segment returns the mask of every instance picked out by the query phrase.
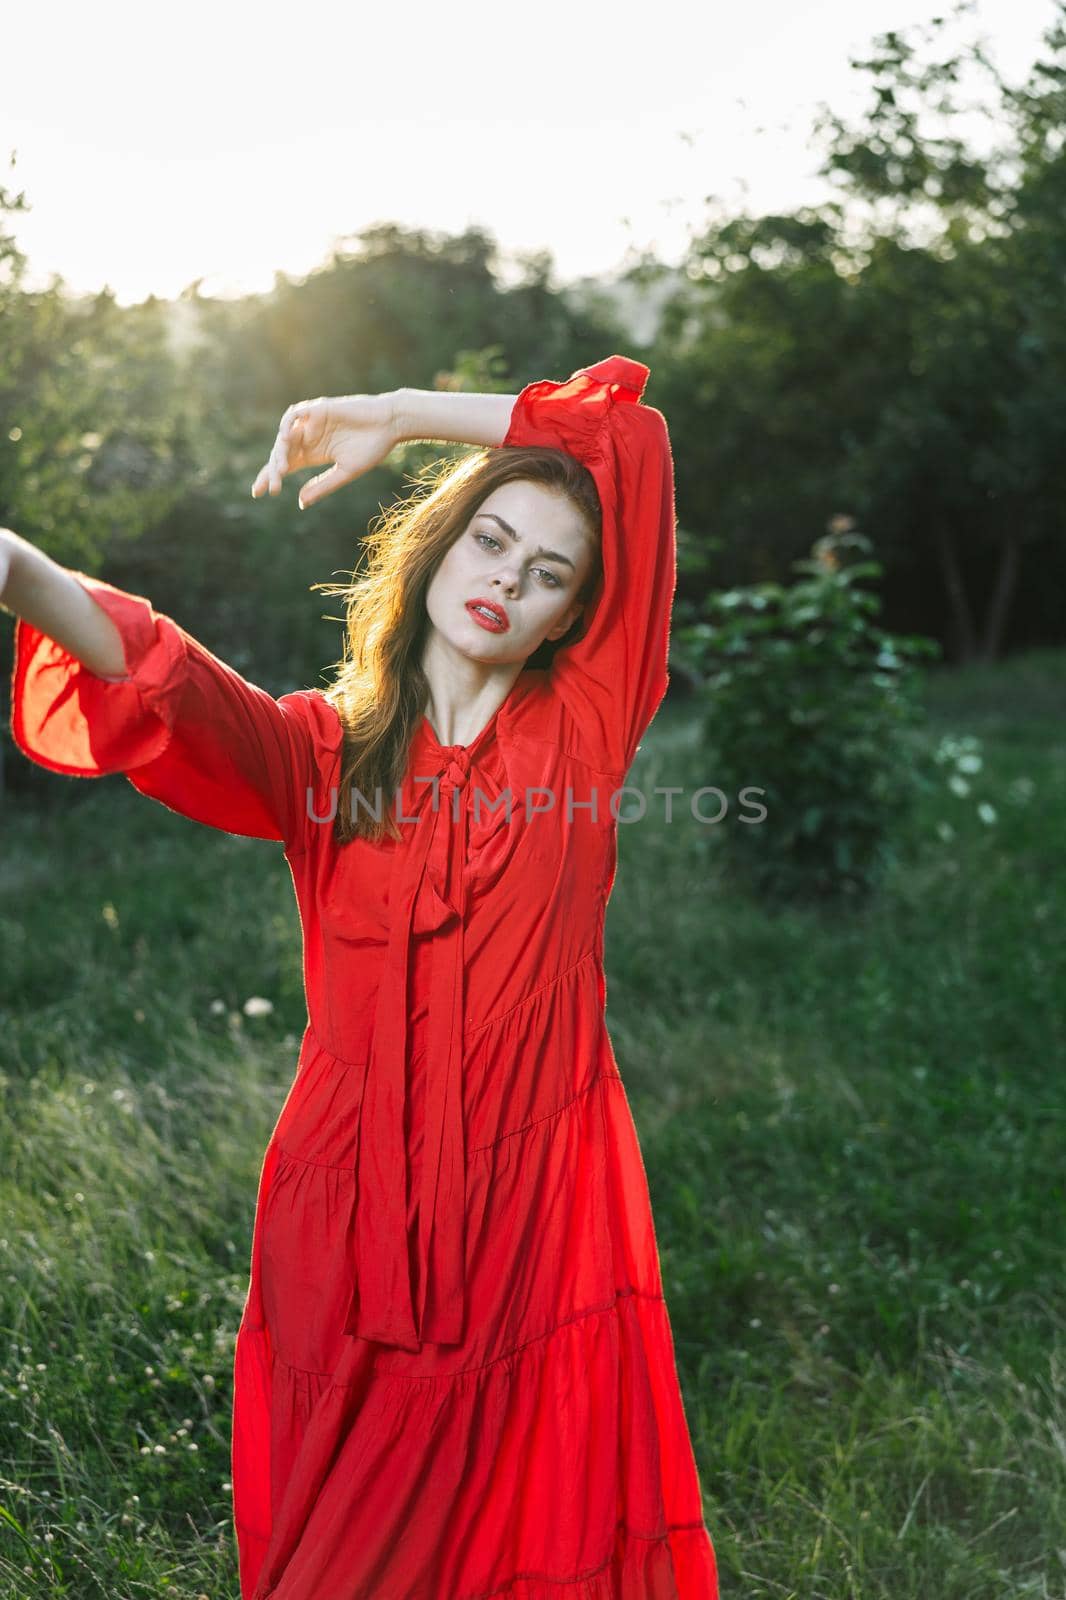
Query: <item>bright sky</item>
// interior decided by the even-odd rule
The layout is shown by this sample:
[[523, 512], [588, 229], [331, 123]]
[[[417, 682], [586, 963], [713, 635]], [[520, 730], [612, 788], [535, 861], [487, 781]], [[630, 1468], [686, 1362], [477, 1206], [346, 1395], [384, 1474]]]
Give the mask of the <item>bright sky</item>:
[[[706, 196], [727, 211], [789, 210], [835, 193], [813, 174], [820, 161], [811, 130], [821, 102], [853, 122], [869, 104], [868, 77], [849, 68], [849, 57], [868, 55], [877, 33], [926, 21], [936, 10], [927, 0], [772, 0], [712, 7], [674, 0], [638, 7], [629, 0], [440, 5], [204, 0], [151, 5], [142, 0], [59, 1], [51, 6], [12, 5], [4, 20], [5, 79], [0, 107], [0, 185], [25, 194], [32, 210], [12, 223], [36, 285], [59, 273], [76, 292], [110, 285], [122, 303], [176, 294], [198, 277], [209, 295], [270, 289], [275, 269], [300, 276], [328, 257], [334, 243], [377, 221], [455, 232], [480, 223], [509, 251], [549, 249], [561, 280], [618, 269], [629, 251], [653, 250], [662, 260], [677, 261], [691, 231], [707, 218]], [[1056, 12], [1054, 0], [982, 0], [946, 32], [952, 40], [980, 36], [1008, 81], [1024, 80]]]

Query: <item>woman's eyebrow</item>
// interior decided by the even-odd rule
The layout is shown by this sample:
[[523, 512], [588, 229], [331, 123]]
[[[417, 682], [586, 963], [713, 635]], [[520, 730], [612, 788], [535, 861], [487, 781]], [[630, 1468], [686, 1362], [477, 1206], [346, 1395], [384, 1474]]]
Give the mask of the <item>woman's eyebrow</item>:
[[[563, 554], [539, 546], [532, 554], [534, 558], [546, 558], [566, 565], [576, 572], [575, 563], [568, 557]], [[475, 515], [495, 521], [504, 532], [510, 536], [516, 543], [521, 542], [521, 536], [504, 519], [493, 513], [480, 512]]]

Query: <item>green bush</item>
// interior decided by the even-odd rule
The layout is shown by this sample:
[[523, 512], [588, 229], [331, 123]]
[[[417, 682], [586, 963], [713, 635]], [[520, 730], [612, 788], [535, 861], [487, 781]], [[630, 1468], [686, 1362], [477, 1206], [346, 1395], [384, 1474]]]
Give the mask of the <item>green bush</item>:
[[714, 780], [731, 805], [714, 838], [738, 878], [761, 894], [788, 901], [866, 895], [897, 856], [902, 826], [927, 778], [911, 733], [923, 720], [917, 657], [940, 654], [940, 646], [930, 638], [892, 636], [872, 624], [881, 600], [858, 586], [861, 579], [881, 577], [882, 565], [870, 559], [846, 565], [841, 556], [848, 544], [868, 552], [870, 541], [855, 532], [835, 530], [815, 543], [811, 558], [792, 563], [804, 577], [790, 586], [768, 583], [709, 594], [697, 609], [681, 600], [674, 638], [682, 669], [695, 680], [702, 701], [705, 747], [713, 757]]

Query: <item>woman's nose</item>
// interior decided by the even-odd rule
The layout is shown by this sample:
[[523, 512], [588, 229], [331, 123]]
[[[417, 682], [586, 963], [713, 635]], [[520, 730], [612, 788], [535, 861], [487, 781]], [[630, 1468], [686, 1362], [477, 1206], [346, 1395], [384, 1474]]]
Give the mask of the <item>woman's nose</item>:
[[511, 570], [507, 570], [496, 575], [493, 582], [511, 594], [516, 593], [520, 580], [518, 573]]

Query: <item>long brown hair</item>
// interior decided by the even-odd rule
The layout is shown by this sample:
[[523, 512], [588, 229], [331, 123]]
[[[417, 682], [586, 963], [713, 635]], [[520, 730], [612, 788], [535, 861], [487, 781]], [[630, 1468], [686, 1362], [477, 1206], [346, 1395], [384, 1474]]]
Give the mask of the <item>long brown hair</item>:
[[[415, 491], [392, 505], [370, 525], [365, 543], [366, 571], [345, 584], [313, 584], [311, 588], [344, 596], [346, 604], [344, 649], [335, 680], [323, 695], [336, 709], [345, 730], [333, 831], [338, 845], [359, 837], [376, 842], [401, 835], [388, 802], [404, 780], [412, 740], [421, 723], [429, 688], [421, 663], [428, 622], [426, 593], [440, 562], [488, 496], [501, 484], [522, 478], [567, 496], [583, 518], [596, 555], [578, 597], [586, 605], [599, 580], [602, 515], [595, 479], [584, 465], [563, 451], [541, 447], [498, 447], [433, 462], [415, 480]], [[559, 640], [545, 641], [526, 659], [525, 668], [547, 667], [556, 652], [582, 634], [586, 619], [583, 614]], [[353, 789], [366, 797], [367, 804], [351, 805]], [[375, 800], [379, 793], [389, 799], [379, 807]]]

